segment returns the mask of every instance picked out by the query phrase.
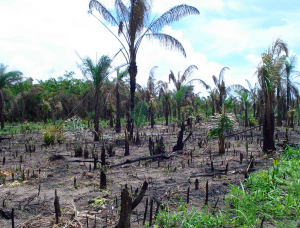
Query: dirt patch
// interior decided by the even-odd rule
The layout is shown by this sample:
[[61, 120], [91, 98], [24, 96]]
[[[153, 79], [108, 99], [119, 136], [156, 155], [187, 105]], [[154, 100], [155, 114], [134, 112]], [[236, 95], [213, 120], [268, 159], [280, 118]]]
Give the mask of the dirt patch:
[[[175, 209], [180, 200], [187, 202], [187, 192], [189, 187], [189, 201], [188, 208], [195, 207], [201, 209], [204, 205], [206, 194], [206, 184], [208, 180], [208, 204], [212, 207], [216, 205], [217, 209], [223, 206], [223, 201], [229, 190], [229, 184], [238, 185], [244, 180], [245, 176], [244, 172], [248, 167], [246, 160], [250, 161], [250, 155], [254, 156], [254, 168], [249, 170], [254, 172], [271, 165], [272, 161], [261, 153], [261, 134], [258, 128], [239, 134], [239, 138], [233, 133], [245, 131], [242, 127], [226, 134], [233, 135], [226, 138], [227, 147], [225, 155], [218, 155], [217, 139], [207, 143], [205, 139], [208, 131], [207, 124], [203, 123], [195, 128], [192, 136], [187, 141], [181, 154], [173, 154], [167, 158], [158, 158], [150, 160], [144, 160], [110, 168], [104, 167], [94, 163], [94, 156], [100, 161], [101, 156], [102, 144], [93, 142], [92, 131], [87, 138], [86, 144], [70, 135], [65, 138], [66, 144], [57, 144], [47, 147], [43, 147], [42, 136], [41, 132], [15, 135], [13, 139], [2, 140], [0, 144], [2, 157], [5, 157], [5, 164], [1, 164], [1, 172], [6, 171], [5, 185], [1, 185], [0, 190], [1, 194], [0, 201], [4, 202], [5, 210], [15, 209], [15, 224], [30, 227], [52, 227], [55, 222], [54, 209], [54, 191], [57, 190], [62, 211], [61, 222], [72, 222], [75, 227], [88, 222], [89, 227], [93, 227], [96, 220], [96, 227], [112, 227], [118, 223], [121, 190], [126, 187], [134, 199], [146, 179], [149, 184], [145, 197], [133, 212], [131, 218], [133, 227], [142, 223], [146, 199], [153, 197], [155, 192], [157, 198], [171, 210]], [[112, 130], [104, 128], [104, 142], [106, 146], [113, 144], [115, 153], [113, 157], [106, 156], [106, 164], [110, 165], [119, 163], [129, 159], [150, 155], [149, 148], [149, 136], [156, 145], [162, 135], [166, 152], [170, 153], [176, 143], [179, 130], [173, 122], [168, 126], [156, 125], [154, 129], [144, 127], [140, 129], [140, 145], [130, 144], [130, 155], [125, 157], [124, 133], [117, 134]], [[88, 150], [88, 157], [74, 157], [74, 150], [78, 143], [82, 143], [82, 148]], [[100, 169], [105, 171], [107, 181], [107, 189], [100, 189]], [[25, 146], [29, 138], [36, 146], [35, 152], [25, 152]], [[291, 143], [298, 143], [299, 137], [298, 131], [290, 131], [289, 139]], [[0, 215], [0, 227], [11, 227], [11, 221]], [[278, 128], [278, 143], [282, 143], [285, 129]], [[249, 150], [247, 159], [245, 145], [247, 139], [249, 146]], [[184, 138], [188, 137], [188, 132], [185, 131]], [[146, 220], [149, 221], [149, 207]], [[196, 189], [196, 178], [199, 185]], [[156, 204], [154, 204], [153, 213], [156, 209]], [[241, 163], [241, 153], [243, 158]]]

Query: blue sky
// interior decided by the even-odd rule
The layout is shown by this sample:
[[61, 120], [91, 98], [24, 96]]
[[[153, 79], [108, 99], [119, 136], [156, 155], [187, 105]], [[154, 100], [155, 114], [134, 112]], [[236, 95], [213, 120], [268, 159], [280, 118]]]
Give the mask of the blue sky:
[[[138, 71], [137, 82], [145, 86], [150, 71], [153, 66], [158, 66], [155, 78], [167, 81], [171, 69], [174, 73], [183, 72], [190, 65], [197, 65], [199, 70], [192, 77], [202, 79], [213, 87], [212, 75], [218, 75], [223, 66], [231, 68], [225, 75], [226, 85], [239, 83], [245, 85], [246, 78], [253, 83], [257, 80], [254, 75], [255, 69], [260, 60], [260, 56], [272, 43], [277, 37], [281, 37], [288, 45], [291, 54], [300, 55], [300, 0], [273, 1], [267, 0], [178, 0], [153, 0], [153, 15], [160, 15], [172, 7], [184, 3], [195, 7], [200, 11], [200, 15], [187, 17], [164, 28], [163, 31], [179, 40], [183, 45], [187, 53], [187, 59], [175, 51], [167, 51], [156, 42], [143, 41], [137, 58]], [[63, 75], [65, 70], [76, 71], [76, 78], [83, 78], [75, 63], [80, 61], [76, 55], [75, 50], [83, 57], [88, 55], [93, 59], [104, 54], [114, 55], [120, 46], [114, 38], [97, 20], [87, 13], [89, 0], [54, 0], [50, 1], [42, 0], [0, 0], [0, 18], [2, 30], [0, 37], [0, 62], [9, 65], [9, 70], [21, 70], [25, 77], [31, 77], [35, 79], [46, 79]], [[104, 0], [100, 2], [113, 11], [114, 0]], [[121, 56], [116, 59], [115, 65], [120, 64], [125, 61]], [[204, 90], [197, 85], [196, 89], [202, 91], [202, 95], [206, 94]], [[111, 27], [114, 32], [116, 28]]]

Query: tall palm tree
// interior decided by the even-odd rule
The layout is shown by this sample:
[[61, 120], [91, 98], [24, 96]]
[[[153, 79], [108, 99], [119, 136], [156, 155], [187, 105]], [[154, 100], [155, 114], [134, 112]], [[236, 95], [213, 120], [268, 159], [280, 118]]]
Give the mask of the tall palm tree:
[[23, 73], [19, 71], [14, 71], [6, 72], [8, 66], [3, 66], [5, 65], [1, 63], [0, 66], [0, 114], [1, 130], [5, 127], [4, 124], [4, 98], [5, 96], [9, 96], [10, 93], [7, 87], [11, 86], [12, 84], [13, 83], [21, 79]]
[[180, 111], [182, 98], [184, 97], [189, 90], [193, 90], [192, 82], [197, 82], [203, 86], [207, 89], [211, 88], [202, 80], [200, 79], [195, 79], [189, 80], [192, 75], [194, 72], [194, 70], [198, 70], [197, 66], [193, 65], [190, 65], [184, 72], [181, 76], [179, 71], [177, 79], [172, 71], [170, 71], [169, 79], [169, 83], [172, 81], [175, 87], [175, 98], [177, 102], [178, 116], [178, 120], [180, 120]]
[[217, 92], [219, 97], [218, 98], [218, 105], [217, 103], [216, 108], [220, 115], [222, 112], [223, 102], [226, 98], [226, 96], [229, 91], [230, 90], [226, 89], [224, 78], [224, 74], [226, 69], [230, 70], [229, 69], [228, 67], [224, 67], [221, 69], [218, 79], [214, 74], [212, 77], [216, 87], [216, 92]]
[[99, 141], [99, 134], [98, 136], [99, 130], [99, 98], [101, 91], [103, 88], [104, 81], [107, 79], [111, 72], [112, 67], [111, 66], [112, 60], [106, 55], [101, 56], [101, 58], [95, 62], [92, 61], [89, 57], [83, 58], [82, 58], [78, 55], [82, 62], [82, 64], [77, 64], [86, 79], [91, 81], [91, 85], [94, 95], [94, 113], [95, 111], [94, 120], [94, 141]]
[[280, 78], [280, 72], [286, 56], [288, 56], [288, 51], [287, 46], [282, 40], [278, 38], [273, 44], [266, 52], [262, 54], [262, 60], [257, 70], [259, 83], [262, 89], [263, 95], [264, 107], [262, 107], [263, 127], [263, 151], [268, 153], [274, 150], [274, 111], [273, 107], [275, 91], [278, 81], [279, 76]]
[[119, 70], [121, 69], [117, 69], [117, 74], [116, 78], [113, 79], [112, 84], [112, 88], [109, 94], [108, 95], [108, 99], [111, 99], [112, 97], [112, 93], [115, 93], [116, 114], [116, 132], [119, 133], [120, 133], [121, 129], [121, 125], [120, 121], [121, 115], [121, 101], [120, 96], [124, 90], [127, 86], [126, 82], [125, 80], [128, 75], [128, 69], [126, 69], [122, 71]]
[[[137, 65], [136, 60], [137, 55], [140, 45], [144, 38], [153, 39], [158, 39], [163, 46], [168, 49], [176, 49], [182, 53], [186, 58], [186, 53], [182, 45], [178, 40], [171, 36], [160, 32], [163, 27], [172, 23], [188, 15], [201, 13], [195, 8], [184, 4], [173, 7], [158, 18], [154, 18], [153, 20], [149, 20], [151, 12], [151, 0], [129, 0], [129, 6], [125, 5], [122, 0], [115, 0], [115, 6], [116, 18], [99, 2], [95, 0], [91, 0], [89, 4], [90, 13], [100, 21], [112, 34], [120, 43], [122, 47], [122, 53], [129, 65], [130, 85], [130, 107], [132, 112], [134, 109], [134, 96], [136, 88]], [[123, 35], [125, 42], [123, 43], [102, 21], [92, 14], [93, 9], [97, 10], [104, 20], [118, 27], [118, 35]]]

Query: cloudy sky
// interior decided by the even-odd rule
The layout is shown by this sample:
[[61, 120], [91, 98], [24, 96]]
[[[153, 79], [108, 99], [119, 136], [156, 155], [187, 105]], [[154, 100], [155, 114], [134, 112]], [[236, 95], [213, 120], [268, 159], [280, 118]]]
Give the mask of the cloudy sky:
[[[176, 74], [185, 70], [189, 65], [196, 65], [199, 69], [194, 73], [193, 78], [200, 78], [213, 87], [212, 75], [218, 76], [221, 69], [226, 66], [231, 69], [225, 73], [226, 85], [239, 83], [245, 85], [246, 78], [253, 83], [257, 80], [254, 75], [255, 69], [260, 60], [261, 54], [279, 37], [288, 44], [290, 53], [300, 55], [300, 0], [288, 0], [284, 1], [272, 0], [153, 0], [152, 16], [159, 16], [172, 7], [184, 3], [195, 7], [200, 11], [200, 15], [186, 17], [179, 21], [163, 28], [163, 32], [173, 36], [183, 44], [187, 54], [187, 58], [175, 51], [167, 51], [155, 41], [151, 42], [144, 40], [138, 53], [137, 60], [138, 69], [137, 82], [145, 86], [150, 71], [153, 66], [158, 66], [155, 77], [159, 80], [167, 81], [171, 69]], [[45, 80], [51, 77], [55, 78], [63, 75], [65, 71], [76, 71], [76, 78], [83, 78], [75, 62], [81, 63], [75, 51], [82, 57], [88, 56], [94, 59], [105, 54], [113, 56], [121, 46], [99, 21], [87, 13], [89, 0], [0, 0], [0, 19], [1, 23], [0, 44], [0, 62], [9, 66], [8, 70], [19, 70], [23, 72], [25, 77]], [[100, 2], [113, 12], [114, 0], [101, 0]], [[115, 65], [125, 62], [121, 54], [116, 60]], [[197, 86], [197, 90], [202, 91], [202, 95], [206, 94], [203, 88]], [[116, 28], [110, 26], [112, 30], [116, 32]]]

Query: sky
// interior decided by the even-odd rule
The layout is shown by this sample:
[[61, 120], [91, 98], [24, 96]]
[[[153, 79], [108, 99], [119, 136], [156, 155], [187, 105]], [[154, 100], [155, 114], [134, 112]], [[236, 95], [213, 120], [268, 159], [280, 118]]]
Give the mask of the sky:
[[[224, 66], [229, 68], [224, 75], [226, 85], [239, 84], [246, 86], [245, 78], [253, 84], [257, 81], [255, 74], [256, 68], [260, 61], [262, 55], [279, 36], [288, 46], [290, 55], [295, 54], [300, 56], [300, 0], [294, 0], [279, 1], [275, 0], [153, 0], [152, 17], [158, 17], [172, 7], [183, 3], [195, 7], [200, 11], [200, 15], [188, 16], [163, 28], [162, 32], [172, 36], [181, 42], [187, 54], [186, 59], [180, 52], [167, 50], [156, 41], [143, 40], [137, 55], [137, 63], [138, 69], [137, 82], [145, 87], [151, 68], [157, 66], [155, 76], [156, 80], [162, 80], [167, 82], [171, 70], [177, 75], [182, 74], [188, 66], [195, 64], [198, 68], [191, 77], [202, 79], [213, 88], [214, 84], [212, 79], [213, 75], [219, 76], [220, 71]], [[28, 78], [43, 80], [60, 77], [67, 71], [75, 71], [75, 78], [84, 79], [76, 64], [81, 62], [75, 51], [82, 57], [89, 56], [93, 61], [103, 55], [114, 56], [121, 46], [118, 42], [100, 22], [88, 13], [89, 0], [0, 0], [0, 20], [1, 28], [0, 39], [0, 62], [8, 66], [8, 71], [19, 70]], [[114, 0], [100, 0], [102, 4], [113, 13]], [[205, 97], [207, 93], [201, 85], [196, 85], [195, 90]], [[117, 66], [126, 61], [120, 54], [113, 63]], [[117, 28], [108, 25], [113, 32], [117, 33]], [[104, 21], [95, 10], [94, 14]], [[299, 63], [296, 70], [300, 70]], [[125, 4], [129, 1], [125, 0]]]

